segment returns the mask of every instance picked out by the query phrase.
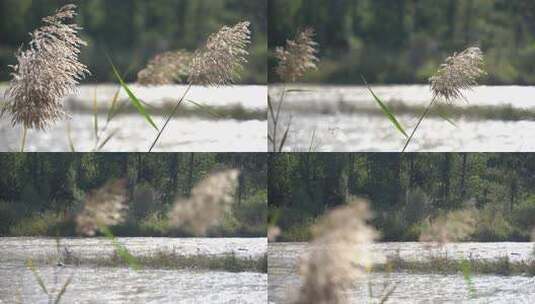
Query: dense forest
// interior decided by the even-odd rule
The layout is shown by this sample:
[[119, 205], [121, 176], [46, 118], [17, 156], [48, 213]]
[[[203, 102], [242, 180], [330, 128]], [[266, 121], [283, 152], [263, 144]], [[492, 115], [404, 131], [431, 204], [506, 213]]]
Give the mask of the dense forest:
[[160, 0], [156, 1], [136, 0], [95, 0], [83, 1], [61, 0], [0, 0], [0, 81], [9, 81], [9, 72], [8, 65], [15, 63], [14, 54], [21, 45], [29, 41], [28, 33], [41, 24], [41, 18], [50, 15], [63, 4], [74, 3], [78, 5], [80, 14], [76, 19], [78, 24], [83, 27], [82, 36], [89, 44], [83, 49], [80, 60], [88, 66], [93, 75], [85, 81], [100, 82], [116, 81], [106, 58], [106, 51], [110, 54], [118, 68], [127, 74], [127, 80], [134, 80], [136, 73], [147, 64], [148, 59], [161, 52], [179, 49], [194, 50], [202, 44], [210, 34], [224, 25], [233, 25], [241, 21], [248, 20], [252, 23], [252, 43], [249, 60], [242, 78], [243, 83], [266, 83], [267, 22], [266, 17], [267, 5], [266, 0]]
[[418, 227], [426, 219], [446, 212], [467, 208], [477, 208], [477, 227], [470, 239], [481, 241], [528, 240], [530, 232], [535, 226], [535, 154], [495, 153], [420, 153], [416, 154], [384, 153], [339, 153], [333, 154], [305, 153], [301, 154], [269, 154], [268, 193], [271, 223], [279, 226], [283, 232], [281, 240], [303, 240], [309, 237], [308, 227], [328, 209], [346, 203], [353, 197], [368, 198], [375, 213], [374, 223], [381, 232], [384, 240], [418, 240]]
[[[322, 62], [317, 73], [311, 74], [307, 81], [313, 82], [361, 84], [361, 73], [372, 83], [425, 83], [446, 56], [470, 46], [480, 46], [486, 56], [486, 68], [489, 74], [486, 84], [535, 84], [535, 1], [528, 0], [362, 0], [269, 0], [268, 16], [269, 22], [268, 44], [271, 49], [284, 44], [287, 38], [291, 38], [298, 29], [311, 26], [316, 30]], [[273, 71], [274, 59], [270, 58], [270, 81], [278, 81]]]
[[267, 212], [267, 172], [266, 155], [259, 153], [175, 153], [154, 154], [132, 153], [125, 154], [119, 153], [102, 154], [86, 153], [65, 154], [61, 153], [7, 153], [0, 156], [0, 235], [52, 235], [57, 234], [70, 235], [74, 234], [74, 225], [67, 220], [81, 209], [87, 194], [92, 190], [97, 189], [109, 181], [126, 177], [129, 211], [127, 223], [112, 228], [116, 234], [133, 236], [146, 235], [155, 236], [166, 234], [161, 228], [165, 223], [165, 212], [170, 209], [176, 198], [188, 197], [195, 184], [208, 174], [214, 171], [227, 168], [235, 168], [241, 170], [233, 205], [232, 216], [224, 219], [223, 224], [208, 234], [214, 236], [224, 235], [233, 236], [266, 236], [265, 228]]

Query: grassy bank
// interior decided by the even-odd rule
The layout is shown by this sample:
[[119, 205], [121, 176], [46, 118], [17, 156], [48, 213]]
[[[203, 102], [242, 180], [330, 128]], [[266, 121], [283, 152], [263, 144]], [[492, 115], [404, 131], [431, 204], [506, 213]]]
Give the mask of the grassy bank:
[[[175, 115], [175, 117], [195, 117], [209, 119], [233, 119], [242, 121], [247, 120], [261, 120], [263, 121], [267, 119], [267, 110], [245, 108], [240, 104], [234, 104], [222, 106], [212, 106], [189, 103], [185, 103]], [[154, 116], [163, 116], [169, 115], [176, 104], [173, 102], [168, 102], [157, 107], [149, 104], [145, 104], [147, 111]], [[128, 100], [118, 101], [119, 108], [118, 115], [139, 115], [138, 109], [137, 111]], [[76, 112], [80, 112], [93, 114], [95, 110], [91, 104], [79, 102], [77, 103], [71, 103], [71, 111]], [[96, 110], [101, 115], [107, 115], [109, 108], [102, 106]]]
[[[446, 104], [437, 104], [427, 116], [430, 117], [440, 118], [446, 116], [452, 119], [457, 119], [462, 118], [472, 120], [492, 120], [515, 121], [526, 120], [535, 121], [535, 109], [527, 109], [515, 108], [510, 104], [495, 106], [476, 106], [465, 104], [461, 106]], [[379, 107], [372, 107], [349, 104], [341, 101], [335, 106], [329, 105], [323, 108], [316, 108], [308, 106], [294, 105], [289, 109], [302, 113], [333, 115], [340, 113], [349, 114], [365, 114], [375, 116], [385, 116]], [[389, 107], [396, 115], [418, 115], [425, 111], [425, 106], [419, 105], [410, 105], [400, 101], [394, 101], [387, 103]]]
[[535, 276], [535, 259], [524, 260], [520, 261], [511, 261], [506, 255], [494, 260], [472, 259], [457, 260], [442, 256], [434, 256], [421, 261], [412, 261], [404, 260], [398, 256], [388, 258], [386, 263], [374, 266], [373, 271], [384, 272], [395, 272], [403, 271], [413, 273], [424, 273], [455, 274], [468, 272], [474, 274], [488, 274], [508, 276], [511, 275], [522, 275]]
[[[206, 270], [236, 272], [252, 272], [267, 273], [267, 255], [255, 258], [247, 257], [239, 257], [234, 254], [230, 254], [219, 256], [198, 255], [190, 256], [186, 256], [171, 252], [157, 252], [152, 254], [132, 257], [137, 269], [154, 269], [177, 270]], [[71, 253], [66, 255], [65, 252], [59, 260], [63, 264], [67, 266], [106, 267], [125, 267], [132, 266], [131, 262], [127, 263], [124, 258], [117, 254], [87, 258], [83, 258]], [[54, 255], [46, 258], [42, 261], [36, 261], [52, 266], [58, 264], [58, 256]]]

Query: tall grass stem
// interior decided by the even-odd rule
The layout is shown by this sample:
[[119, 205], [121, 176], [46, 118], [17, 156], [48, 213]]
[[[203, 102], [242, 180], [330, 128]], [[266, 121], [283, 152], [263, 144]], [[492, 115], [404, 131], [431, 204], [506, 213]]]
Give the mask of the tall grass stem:
[[27, 135], [27, 128], [24, 124], [23, 126], [22, 137], [21, 141], [21, 145], [20, 152], [24, 152], [25, 148], [26, 139]]
[[405, 152], [412, 139], [420, 125], [425, 118], [429, 113], [436, 100], [436, 96], [434, 96], [429, 105], [428, 105], [423, 113], [419, 119], [418, 123], [417, 124], [413, 130], [411, 134], [407, 140], [402, 151], [403, 152]]
[[168, 117], [165, 123], [161, 129], [159, 131], [157, 136], [151, 146], [148, 152], [152, 152], [153, 149], [157, 143], [167, 126], [171, 119], [173, 118], [177, 111], [180, 106], [189, 92], [192, 86], [191, 82], [182, 96], [178, 101], [176, 105]]

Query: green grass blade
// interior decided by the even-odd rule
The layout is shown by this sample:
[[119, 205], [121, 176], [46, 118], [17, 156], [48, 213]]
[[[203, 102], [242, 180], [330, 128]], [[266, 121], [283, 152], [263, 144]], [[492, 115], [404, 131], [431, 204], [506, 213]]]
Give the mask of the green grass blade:
[[76, 151], [74, 143], [72, 137], [71, 127], [70, 123], [67, 123], [67, 133], [69, 144], [70, 152], [71, 152], [75, 153]]
[[371, 94], [374, 98], [385, 115], [392, 123], [396, 128], [399, 131], [407, 138], [408, 136], [406, 132], [402, 126], [395, 117], [395, 116], [392, 111], [388, 108], [386, 104], [382, 102], [380, 98], [376, 95], [366, 81], [364, 77], [364, 76], [361, 75], [363, 81], [366, 86]]
[[303, 89], [288, 89], [284, 91], [287, 93], [300, 93], [313, 92], [313, 90]]
[[185, 99], [187, 100], [186, 101], [194, 105], [200, 109], [213, 116], [214, 117], [222, 119], [226, 118], [224, 116], [210, 109], [209, 106], [203, 105], [194, 101]]
[[116, 129], [112, 131], [98, 147], [97, 150], [98, 151], [102, 150], [107, 143], [118, 133], [119, 129]]
[[105, 237], [109, 239], [112, 243], [118, 256], [122, 258], [129, 267], [136, 271], [140, 269], [140, 267], [139, 263], [136, 258], [132, 255], [124, 245], [119, 242], [108, 227], [104, 226], [100, 227], [99, 226], [100, 231], [105, 235]]
[[55, 302], [53, 303], [58, 304], [59, 304], [61, 300], [61, 299], [67, 290], [68, 286], [71, 284], [74, 274], [71, 274], [65, 283], [62, 287], [56, 298]]
[[110, 122], [113, 118], [115, 115], [116, 106], [118, 99], [120, 91], [120, 88], [119, 88], [114, 95], [112, 99], [112, 103], [110, 108], [108, 112], [107, 118], [107, 122]]
[[44, 281], [40, 275], [40, 274], [33, 263], [34, 262], [30, 259], [28, 259], [26, 263], [26, 266], [30, 269], [36, 280], [38, 284], [46, 295], [49, 295], [49, 291], [48, 291], [44, 282]]
[[121, 77], [118, 71], [111, 60], [110, 58], [109, 60], [111, 65], [116, 78], [117, 78], [120, 83], [122, 87], [126, 92], [132, 104], [138, 111], [147, 121], [148, 123], [158, 131], [160, 131], [148, 113], [143, 106], [141, 102], [130, 89]]
[[437, 111], [437, 112], [440, 117], [450, 124], [455, 127], [458, 127], [454, 121], [450, 118], [448, 117], [446, 113], [440, 110]]
[[267, 99], [268, 103], [269, 113], [271, 114], [271, 118], [274, 119], [275, 119], [275, 116], [272, 101], [271, 103], [271, 98], [268, 94], [268, 101]]
[[288, 125], [281, 141], [278, 152], [282, 152], [284, 146], [286, 142], [290, 128], [290, 124], [288, 124]]
[[468, 260], [462, 260], [460, 267], [463, 274], [463, 277], [467, 286], [471, 298], [474, 299], [476, 295], [476, 292], [475, 285], [472, 278], [472, 271], [470, 263]]
[[96, 93], [97, 95], [96, 88], [95, 88], [94, 92], [93, 101], [93, 105], [94, 123], [94, 132], [95, 138], [98, 142], [99, 137], [98, 130], [98, 111], [97, 98]]

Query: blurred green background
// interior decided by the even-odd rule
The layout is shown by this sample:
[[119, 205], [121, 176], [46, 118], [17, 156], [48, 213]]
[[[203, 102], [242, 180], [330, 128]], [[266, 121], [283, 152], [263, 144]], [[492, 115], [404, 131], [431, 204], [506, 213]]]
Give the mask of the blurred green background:
[[216, 31], [223, 25], [231, 25], [248, 19], [252, 24], [253, 33], [250, 59], [242, 78], [242, 83], [255, 84], [265, 84], [266, 80], [267, 24], [266, 18], [267, 0], [86, 0], [82, 1], [48, 0], [0, 0], [0, 81], [10, 80], [8, 65], [15, 63], [14, 53], [24, 43], [29, 41], [28, 33], [41, 24], [41, 18], [51, 14], [62, 5], [73, 2], [79, 6], [78, 24], [85, 28], [82, 34], [89, 44], [83, 51], [81, 60], [90, 67], [92, 74], [85, 82], [102, 82], [115, 81], [104, 51], [109, 52], [118, 68], [127, 74], [127, 80], [132, 81], [139, 70], [147, 63], [148, 59], [160, 52], [178, 49], [194, 50], [204, 42], [209, 34]]
[[[284, 44], [286, 39], [293, 37], [297, 29], [311, 25], [316, 31], [321, 50], [321, 60], [320, 71], [309, 75], [305, 81], [328, 83], [361, 84], [361, 73], [372, 83], [425, 83], [446, 56], [469, 46], [480, 46], [486, 55], [487, 70], [489, 74], [485, 84], [535, 84], [535, 1], [531, 0], [308, 0], [269, 0], [268, 16], [269, 24], [268, 42], [270, 49]], [[270, 80], [279, 81], [272, 72], [274, 61], [270, 56], [269, 64]]]

